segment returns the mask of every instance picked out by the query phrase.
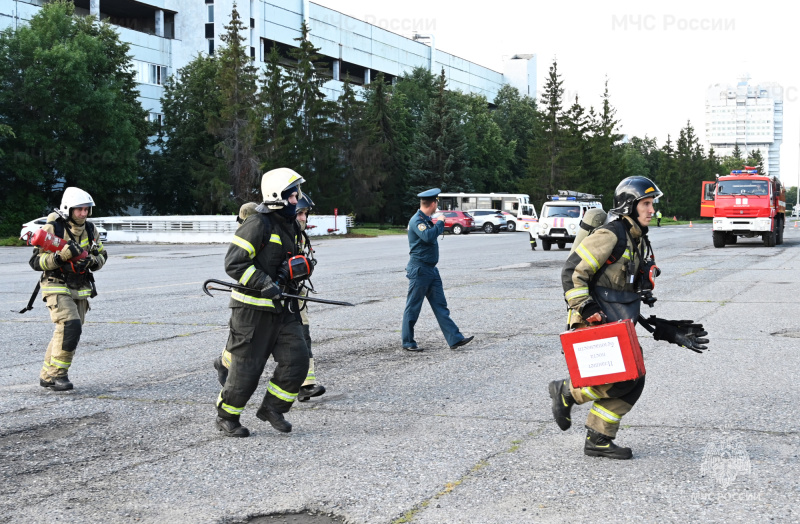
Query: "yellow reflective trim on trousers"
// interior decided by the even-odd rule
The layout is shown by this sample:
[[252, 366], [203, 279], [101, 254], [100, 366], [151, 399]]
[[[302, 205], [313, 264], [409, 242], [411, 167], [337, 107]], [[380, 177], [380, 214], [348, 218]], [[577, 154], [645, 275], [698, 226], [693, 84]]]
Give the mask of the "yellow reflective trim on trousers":
[[235, 235], [231, 243], [243, 249], [248, 252], [249, 258], [254, 258], [256, 253], [254, 248], [252, 244], [246, 240]]
[[249, 280], [256, 270], [255, 266], [251, 264], [251, 266], [247, 268], [247, 269], [239, 280], [239, 281], [242, 285], [246, 285]]
[[63, 369], [67, 369], [71, 366], [71, 362], [64, 362], [51, 357], [51, 360], [50, 365], [56, 367]]
[[279, 245], [282, 245], [282, 243], [279, 235], [277, 234], [271, 234], [270, 239], [270, 241], [271, 243], [275, 243]]
[[238, 416], [244, 411], [244, 407], [239, 408], [225, 404], [222, 400], [221, 391], [217, 401], [217, 407], [221, 407], [222, 409], [230, 414]]
[[584, 296], [589, 296], [589, 287], [577, 287], [565, 293], [565, 298], [568, 300], [579, 297]]
[[593, 400], [597, 400], [601, 397], [590, 387], [582, 387], [581, 390], [582, 394], [588, 397]]
[[230, 368], [231, 364], [231, 353], [226, 350], [223, 350], [221, 358], [223, 364], [226, 368]]
[[78, 296], [81, 297], [90, 297], [91, 295], [91, 289], [81, 289], [83, 290], [78, 290]]
[[310, 372], [307, 374], [306, 381], [307, 382], [315, 382], [316, 379], [315, 372]]
[[580, 245], [575, 252], [588, 264], [593, 268], [595, 272], [599, 269], [600, 265], [592, 254], [582, 245]]
[[60, 286], [42, 286], [42, 291], [51, 294], [70, 294], [70, 290], [66, 287]]
[[621, 420], [621, 417], [610, 411], [596, 404], [595, 403], [589, 412], [594, 414], [603, 420], [611, 424], [619, 424]]
[[287, 392], [276, 385], [271, 381], [270, 381], [268, 385], [267, 391], [271, 393], [278, 398], [287, 402], [291, 403], [295, 401], [297, 397], [297, 393], [291, 393]]
[[273, 300], [265, 298], [254, 297], [247, 295], [233, 289], [231, 293], [231, 298], [240, 302], [247, 304], [264, 307], [274, 308]]

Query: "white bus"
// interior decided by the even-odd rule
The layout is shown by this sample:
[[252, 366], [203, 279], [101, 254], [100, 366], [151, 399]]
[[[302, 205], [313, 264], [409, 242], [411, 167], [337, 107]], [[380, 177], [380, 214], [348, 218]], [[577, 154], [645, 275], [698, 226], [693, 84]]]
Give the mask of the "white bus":
[[506, 213], [509, 232], [518, 231], [535, 231], [538, 221], [535, 209], [531, 203], [527, 194], [495, 193], [439, 193], [439, 210], [460, 210], [466, 212], [476, 209], [496, 209]]

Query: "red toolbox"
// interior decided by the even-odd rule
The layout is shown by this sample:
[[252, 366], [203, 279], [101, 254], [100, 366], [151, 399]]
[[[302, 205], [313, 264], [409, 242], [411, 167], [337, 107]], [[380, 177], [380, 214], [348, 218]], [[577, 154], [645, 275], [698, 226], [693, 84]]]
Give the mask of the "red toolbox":
[[560, 335], [562, 345], [573, 387], [585, 387], [625, 381], [645, 376], [645, 367], [633, 320], [626, 319], [615, 322], [582, 328], [565, 332]]

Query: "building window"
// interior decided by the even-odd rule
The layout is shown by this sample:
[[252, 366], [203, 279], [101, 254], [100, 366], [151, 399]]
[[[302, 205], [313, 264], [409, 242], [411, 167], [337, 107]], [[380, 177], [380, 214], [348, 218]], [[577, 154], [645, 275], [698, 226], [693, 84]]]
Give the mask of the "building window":
[[205, 38], [213, 38], [214, 36], [214, 24], [212, 23], [206, 23], [205, 26]]
[[134, 72], [136, 76], [135, 81], [139, 83], [158, 85], [163, 85], [166, 81], [168, 77], [168, 70], [167, 66], [158, 65], [137, 60], [133, 60]]
[[208, 4], [213, 4], [214, 2], [214, 0], [205, 0], [205, 3]]
[[254, 18], [250, 18], [250, 28], [255, 28], [255, 20]]
[[208, 53], [209, 55], [213, 55], [214, 53], [214, 41], [213, 39], [209, 39], [208, 42]]
[[208, 15], [208, 19], [207, 22], [212, 23], [214, 23], [214, 6], [213, 4], [207, 6]]
[[156, 123], [159, 127], [163, 125], [163, 114], [159, 113], [151, 112], [150, 111], [148, 120], [152, 123]]
[[255, 47], [251, 46], [250, 49], [250, 55], [251, 59], [255, 59]]

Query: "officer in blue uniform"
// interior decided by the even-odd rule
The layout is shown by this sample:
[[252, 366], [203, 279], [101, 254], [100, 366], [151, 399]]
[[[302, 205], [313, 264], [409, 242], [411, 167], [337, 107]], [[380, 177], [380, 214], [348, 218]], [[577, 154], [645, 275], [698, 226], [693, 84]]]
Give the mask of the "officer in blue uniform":
[[420, 201], [420, 209], [410, 220], [408, 228], [408, 237], [410, 249], [410, 259], [406, 268], [409, 285], [406, 305], [402, 325], [402, 340], [403, 348], [410, 351], [421, 351], [414, 338], [414, 328], [422, 306], [423, 299], [427, 298], [448, 344], [452, 350], [468, 343], [475, 337], [464, 337], [450, 316], [437, 266], [439, 255], [437, 237], [444, 233], [444, 220], [439, 220], [435, 225], [430, 218], [437, 211], [439, 188], [434, 188], [418, 194]]

